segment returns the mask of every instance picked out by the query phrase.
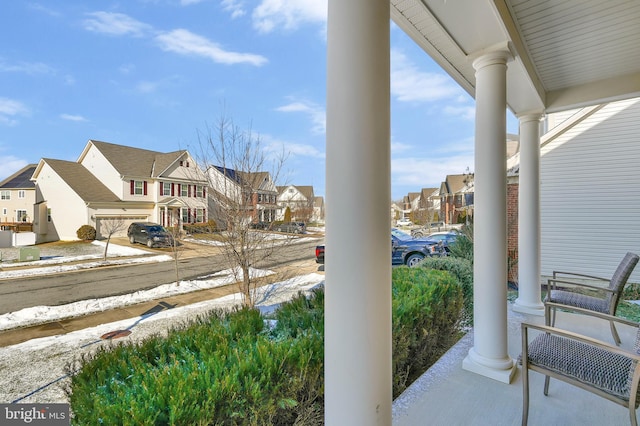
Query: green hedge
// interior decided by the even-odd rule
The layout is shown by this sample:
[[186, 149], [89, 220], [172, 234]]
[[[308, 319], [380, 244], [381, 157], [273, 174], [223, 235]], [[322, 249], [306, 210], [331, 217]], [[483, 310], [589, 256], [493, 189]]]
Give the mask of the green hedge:
[[392, 269], [393, 314], [393, 397], [397, 397], [416, 379], [442, 356], [460, 337], [459, 326], [463, 301], [462, 290], [449, 272], [423, 268], [411, 268], [403, 266]]
[[[72, 378], [67, 390], [75, 424], [162, 425], [166, 424], [183, 425], [200, 424], [223, 425], [321, 425], [324, 421], [324, 379], [323, 375], [324, 337], [324, 291], [316, 290], [310, 298], [300, 296], [284, 305], [265, 321], [257, 310], [243, 309], [230, 312], [217, 311], [192, 323], [170, 331], [167, 337], [153, 337], [139, 343], [127, 343], [101, 348], [66, 367]], [[393, 356], [394, 374], [393, 395], [397, 396], [449, 348], [460, 335], [457, 328], [462, 301], [460, 288], [448, 272], [420, 268], [399, 267], [393, 270]]]
[[457, 257], [450, 256], [446, 257], [427, 257], [418, 265], [423, 268], [441, 270], [450, 272], [452, 276], [456, 278], [458, 285], [462, 288], [464, 310], [462, 316], [462, 325], [465, 327], [473, 326], [473, 263], [467, 259]]

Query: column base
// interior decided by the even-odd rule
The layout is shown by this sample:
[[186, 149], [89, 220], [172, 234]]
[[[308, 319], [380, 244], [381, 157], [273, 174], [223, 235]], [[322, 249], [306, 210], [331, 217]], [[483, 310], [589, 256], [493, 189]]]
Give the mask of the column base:
[[512, 311], [537, 316], [544, 316], [544, 304], [540, 302], [538, 303], [527, 303], [523, 301], [518, 297], [512, 306]]
[[506, 384], [510, 384], [514, 377], [517, 366], [515, 360], [508, 358], [506, 360], [502, 360], [494, 366], [489, 366], [478, 362], [480, 357], [475, 351], [473, 347], [463, 361], [462, 366], [464, 370], [472, 372], [492, 379]]

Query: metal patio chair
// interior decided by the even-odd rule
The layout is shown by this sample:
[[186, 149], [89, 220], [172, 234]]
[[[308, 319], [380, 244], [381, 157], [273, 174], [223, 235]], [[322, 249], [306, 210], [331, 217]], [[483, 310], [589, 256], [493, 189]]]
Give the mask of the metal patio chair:
[[[545, 306], [549, 303], [553, 303], [553, 309], [545, 309], [545, 325], [555, 326], [556, 312], [557, 308], [569, 310], [580, 308], [607, 314], [614, 316], [618, 305], [620, 296], [628, 279], [639, 260], [639, 256], [629, 251], [621, 261], [613, 275], [610, 279], [577, 273], [556, 271], [552, 272], [554, 277], [548, 280], [547, 293], [544, 301]], [[620, 339], [613, 321], [610, 321], [611, 332], [616, 345], [620, 345]], [[587, 295], [580, 291], [585, 289], [596, 291], [597, 295]], [[598, 286], [597, 282], [608, 282], [608, 287]], [[579, 280], [590, 281], [594, 284], [590, 284]], [[558, 289], [560, 284], [563, 289]]]
[[[588, 391], [628, 408], [631, 426], [637, 426], [636, 410], [640, 402], [638, 393], [640, 378], [640, 324], [620, 318], [584, 309], [576, 308], [580, 313], [596, 316], [609, 321], [614, 321], [638, 328], [634, 351], [628, 351], [589, 337], [547, 326], [522, 323], [522, 353], [518, 359], [522, 366], [523, 397], [522, 425], [527, 426], [529, 409], [529, 369], [545, 375], [544, 395], [548, 396], [550, 377], [554, 378]], [[559, 308], [562, 305], [550, 304], [544, 309]], [[531, 334], [533, 339], [529, 342], [529, 330], [539, 330]]]

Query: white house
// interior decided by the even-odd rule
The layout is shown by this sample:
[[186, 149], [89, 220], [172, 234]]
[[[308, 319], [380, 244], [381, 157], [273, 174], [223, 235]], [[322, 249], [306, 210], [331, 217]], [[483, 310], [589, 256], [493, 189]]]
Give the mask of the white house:
[[289, 186], [278, 186], [278, 196], [277, 200], [279, 208], [279, 219], [283, 220], [287, 207], [291, 212], [292, 219], [306, 221], [312, 220], [314, 211], [314, 195], [313, 186], [287, 185]]
[[[207, 179], [186, 150], [163, 153], [104, 142], [89, 140], [76, 162], [42, 158], [37, 166], [32, 178], [36, 187], [36, 206], [34, 226], [38, 242], [77, 239], [76, 232], [80, 226], [87, 224], [95, 227], [99, 238], [101, 224], [110, 219], [121, 219], [127, 224], [134, 221], [148, 221], [170, 226], [207, 221]], [[123, 235], [126, 228], [118, 234]]]

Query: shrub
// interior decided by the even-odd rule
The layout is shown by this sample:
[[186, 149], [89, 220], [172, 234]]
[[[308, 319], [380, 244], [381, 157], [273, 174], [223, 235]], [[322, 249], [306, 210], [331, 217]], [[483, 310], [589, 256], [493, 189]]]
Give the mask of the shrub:
[[95, 240], [96, 236], [96, 230], [93, 226], [89, 225], [83, 225], [76, 231], [77, 237], [81, 240], [86, 241]]
[[429, 257], [424, 259], [419, 265], [420, 267], [438, 270], [448, 271], [457, 281], [462, 290], [464, 307], [461, 320], [461, 325], [465, 327], [469, 327], [473, 325], [473, 267], [472, 262], [464, 258], [450, 256], [448, 257]]
[[[66, 367], [72, 379], [66, 390], [76, 424], [142, 424], [289, 425], [324, 425], [324, 290], [316, 290], [311, 297], [298, 296], [271, 315], [276, 325], [270, 328], [257, 310], [245, 308], [229, 312], [217, 311], [190, 324], [171, 330], [165, 338], [157, 336], [140, 342], [101, 347], [93, 354], [83, 356]], [[462, 302], [461, 290], [449, 273], [421, 268], [399, 267], [393, 271], [393, 334], [394, 396], [398, 395], [458, 339], [457, 325]]]
[[473, 264], [474, 256], [473, 231], [473, 225], [465, 225], [459, 230], [458, 235], [456, 241], [449, 245], [450, 253], [452, 257], [454, 257], [466, 259]]
[[393, 368], [393, 397], [397, 397], [416, 379], [423, 373], [460, 338], [459, 323], [463, 298], [461, 289], [449, 272], [423, 268], [411, 268], [404, 266], [392, 269], [392, 288], [393, 300], [392, 304]]

